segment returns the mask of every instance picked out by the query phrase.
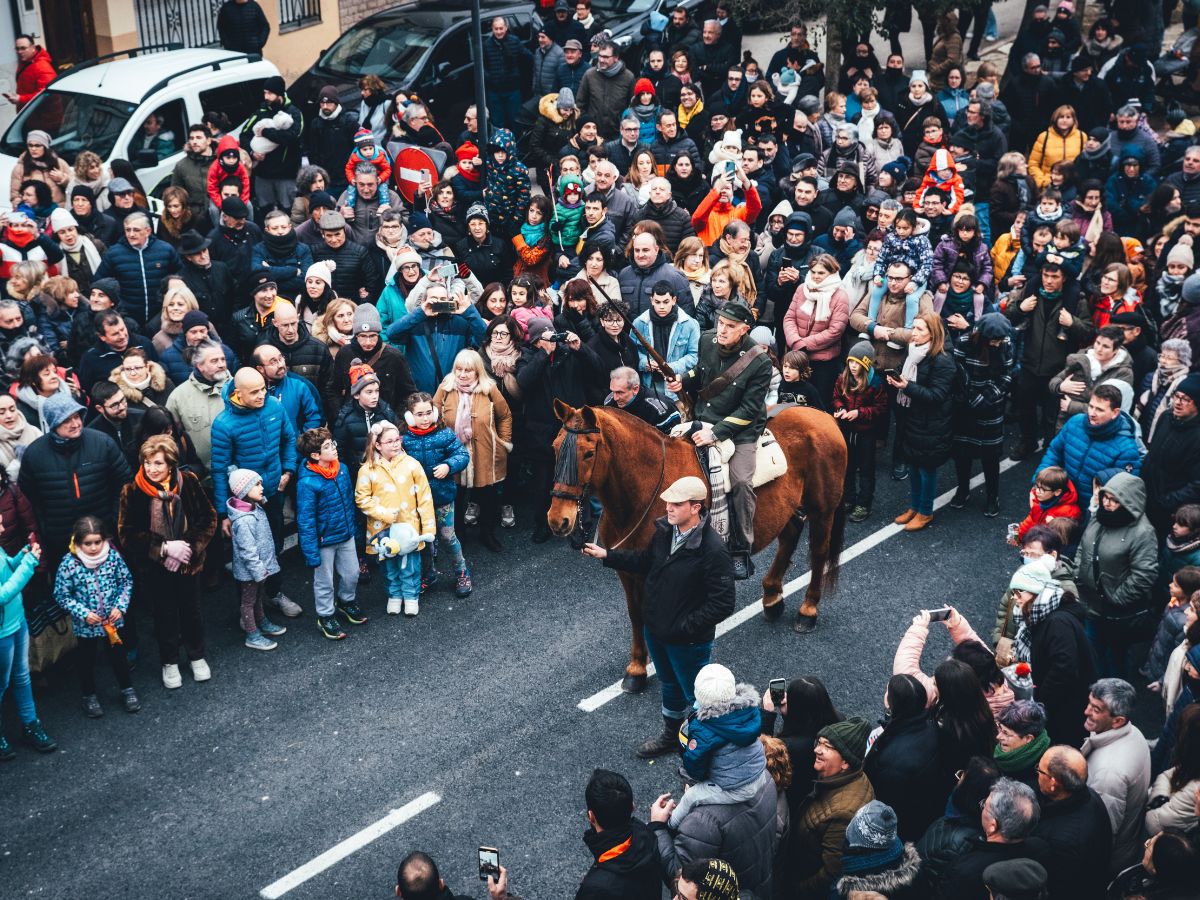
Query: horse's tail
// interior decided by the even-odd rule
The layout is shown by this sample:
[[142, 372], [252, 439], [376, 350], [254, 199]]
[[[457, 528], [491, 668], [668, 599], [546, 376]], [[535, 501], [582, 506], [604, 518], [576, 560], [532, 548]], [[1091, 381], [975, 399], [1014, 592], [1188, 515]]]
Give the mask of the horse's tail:
[[823, 589], [829, 591], [836, 590], [840, 574], [840, 556], [844, 546], [845, 530], [847, 514], [843, 504], [839, 502], [836, 506], [830, 532], [829, 550], [823, 575]]

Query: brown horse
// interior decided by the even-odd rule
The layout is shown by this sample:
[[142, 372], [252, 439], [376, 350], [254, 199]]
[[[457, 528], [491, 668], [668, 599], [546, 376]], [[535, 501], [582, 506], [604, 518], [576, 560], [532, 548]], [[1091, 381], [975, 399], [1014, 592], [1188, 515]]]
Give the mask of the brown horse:
[[[611, 407], [584, 407], [577, 409], [556, 400], [555, 413], [564, 426], [555, 441], [556, 465], [553, 498], [547, 517], [549, 528], [560, 537], [573, 532], [581, 503], [593, 492], [604, 506], [597, 540], [610, 549], [647, 547], [652, 537], [655, 520], [666, 512], [659, 494], [676, 479], [688, 475], [704, 477], [692, 441], [665, 436], [635, 416]], [[814, 629], [823, 588], [835, 586], [844, 533], [844, 513], [841, 503], [848, 450], [839, 429], [830, 415], [807, 407], [786, 409], [770, 421], [770, 428], [788, 457], [788, 473], [758, 488], [753, 551], [757, 553], [778, 537], [777, 553], [762, 583], [765, 618], [776, 619], [783, 614], [782, 582], [807, 520], [811, 522], [810, 553], [813, 576], [793, 628], [802, 634]], [[645, 688], [647, 655], [641, 615], [642, 579], [620, 572], [632, 629], [631, 658], [621, 687], [635, 693]]]

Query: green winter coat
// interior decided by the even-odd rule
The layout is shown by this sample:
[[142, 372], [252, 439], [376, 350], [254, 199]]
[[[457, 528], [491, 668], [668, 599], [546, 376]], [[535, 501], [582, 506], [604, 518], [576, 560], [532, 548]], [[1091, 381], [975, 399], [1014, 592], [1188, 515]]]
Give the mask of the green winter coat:
[[694, 416], [697, 421], [713, 426], [713, 433], [718, 441], [729, 439], [736, 444], [754, 443], [761, 437], [767, 422], [766, 400], [771, 384], [773, 368], [767, 354], [761, 354], [721, 392], [705, 401], [699, 399], [699, 394], [741, 356], [756, 345], [749, 335], [744, 336], [736, 354], [722, 356], [719, 352], [715, 329], [700, 334], [697, 364], [682, 376], [683, 388], [695, 401]]
[[1111, 477], [1101, 490], [1112, 495], [1135, 517], [1131, 524], [1115, 528], [1103, 528], [1095, 517], [1090, 521], [1081, 538], [1076, 556], [1076, 577], [1081, 599], [1087, 607], [1090, 616], [1118, 619], [1130, 617], [1151, 608], [1158, 567], [1158, 543], [1155, 531], [1145, 515], [1146, 489], [1142, 478], [1120, 471]]

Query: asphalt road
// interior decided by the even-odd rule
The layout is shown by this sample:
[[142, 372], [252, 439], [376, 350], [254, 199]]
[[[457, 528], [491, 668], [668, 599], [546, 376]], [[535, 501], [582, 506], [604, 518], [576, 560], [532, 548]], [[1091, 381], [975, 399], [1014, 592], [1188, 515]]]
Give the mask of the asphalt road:
[[[590, 862], [580, 838], [585, 827], [582, 789], [594, 766], [617, 769], [631, 778], [641, 811], [658, 792], [679, 788], [671, 767], [638, 761], [631, 747], [659, 726], [657, 681], [641, 696], [622, 695], [589, 714], [576, 704], [620, 678], [627, 656], [628, 626], [617, 578], [560, 542], [531, 545], [528, 513], [504, 536], [508, 551], [495, 557], [468, 537], [465, 548], [478, 586], [473, 596], [460, 602], [447, 587], [435, 588], [415, 621], [384, 616], [385, 592], [378, 576], [359, 593], [372, 620], [335, 645], [321, 637], [313, 624], [310, 580], [294, 552], [285, 556], [288, 592], [307, 608], [272, 654], [243, 649], [230, 585], [206, 600], [212, 682], [163, 690], [149, 633], [143, 635], [145, 660], [133, 676], [145, 707], [137, 717], [121, 713], [110, 674], [99, 672], [104, 719], [85, 720], [70, 673], [59, 673], [37, 695], [41, 715], [62, 749], [43, 758], [21, 747], [19, 759], [0, 768], [0, 882], [5, 896], [208, 897], [249, 897], [415, 798], [434, 791], [441, 801], [289, 892], [289, 899], [387, 897], [398, 860], [413, 847], [433, 852], [453, 889], [483, 895], [475, 876], [475, 848], [498, 845], [516, 890], [531, 900], [568, 896]], [[801, 638], [789, 628], [797, 597], [788, 598], [788, 617], [771, 625], [756, 615], [718, 640], [714, 658], [761, 687], [771, 677], [816, 673], [826, 681], [841, 711], [877, 718], [896, 643], [915, 611], [952, 602], [987, 634], [997, 599], [1017, 559], [1004, 542], [1004, 525], [1024, 514], [1031, 463], [1005, 473], [1001, 517], [984, 519], [980, 488], [966, 511], [943, 510], [925, 533], [891, 535], [846, 564], [839, 590], [824, 603], [817, 632]], [[891, 482], [885, 453], [873, 519], [848, 529], [847, 548], [875, 534], [906, 506], [908, 485]], [[761, 597], [757, 581], [739, 584], [739, 609]], [[949, 644], [937, 631], [927, 654], [931, 671]], [[3, 720], [10, 737], [17, 727], [10, 702]], [[795, 579], [808, 567], [798, 559], [788, 576]], [[954, 486], [948, 469], [941, 490]]]

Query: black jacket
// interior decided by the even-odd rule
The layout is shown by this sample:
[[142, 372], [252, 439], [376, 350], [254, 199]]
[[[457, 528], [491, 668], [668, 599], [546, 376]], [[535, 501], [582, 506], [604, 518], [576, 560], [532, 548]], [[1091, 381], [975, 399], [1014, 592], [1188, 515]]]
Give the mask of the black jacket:
[[[220, 261], [226, 265], [235, 290], [240, 290], [251, 272], [253, 246], [263, 240], [263, 233], [253, 222], [247, 221], [243, 229], [237, 230], [218, 225], [207, 234], [210, 243], [210, 258], [214, 263]], [[235, 296], [230, 308], [236, 309], [248, 303], [251, 298], [246, 296]]]
[[[587, 345], [582, 345], [579, 351], [573, 351], [565, 345], [559, 345], [551, 355], [535, 346], [527, 346], [518, 364], [516, 376], [524, 404], [525, 449], [528, 455], [544, 459], [553, 456], [552, 443], [561, 427], [552, 407], [556, 398], [576, 408], [587, 404], [590, 385], [598, 369], [597, 359]], [[561, 322], [565, 331], [565, 322], [560, 318], [556, 320], [556, 328]]]
[[610, 550], [605, 561], [607, 567], [645, 575], [642, 606], [643, 622], [656, 639], [672, 644], [696, 644], [714, 641], [716, 625], [733, 612], [735, 596], [731, 558], [723, 540], [711, 526], [706, 513], [698, 525], [687, 537], [682, 547], [672, 554], [673, 528], [664, 517], [656, 521], [654, 535], [649, 546], [641, 550]]
[[911, 405], [903, 409], [903, 452], [908, 462], [927, 468], [936, 468], [949, 458], [952, 440], [952, 398], [957, 372], [956, 364], [948, 351], [934, 356], [927, 356], [918, 363], [917, 376], [903, 391], [911, 400]]
[[1046, 707], [1048, 732], [1052, 741], [1078, 747], [1086, 737], [1082, 712], [1087, 703], [1090, 686], [1099, 675], [1092, 647], [1084, 632], [1083, 623], [1085, 612], [1081, 603], [1063, 601], [1058, 609], [1032, 629], [1030, 664], [1036, 674], [1035, 698]]
[[262, 120], [272, 120], [279, 113], [286, 113], [293, 121], [287, 128], [277, 128], [270, 124], [262, 129], [261, 136], [278, 145], [253, 165], [255, 178], [274, 179], [294, 179], [298, 173], [303, 150], [302, 137], [304, 118], [300, 109], [285, 96], [278, 107], [264, 103], [244, 124], [240, 139], [242, 149], [251, 153], [251, 142], [255, 134], [252, 126]]
[[937, 819], [927, 829], [917, 844], [917, 849], [922, 861], [921, 881], [928, 886], [932, 897], [932, 886], [938, 884], [950, 863], [967, 851], [974, 841], [982, 839], [979, 811], [974, 809], [968, 817], [951, 806], [950, 814]]
[[316, 114], [307, 121], [303, 140], [310, 162], [328, 171], [332, 189], [342, 189], [346, 184], [345, 165], [354, 147], [353, 137], [358, 127], [358, 119], [356, 111], [343, 107], [338, 114], [329, 119]]
[[515, 261], [515, 251], [511, 243], [503, 240], [490, 232], [481, 244], [469, 235], [453, 247], [456, 259], [466, 265], [482, 284], [497, 282], [508, 283], [512, 278], [512, 272]]
[[221, 45], [224, 49], [239, 52], [261, 54], [270, 34], [270, 26], [261, 7], [253, 0], [242, 4], [228, 0], [220, 8], [217, 19], [217, 29]]
[[323, 398], [326, 410], [337, 409], [348, 395], [349, 387], [349, 369], [354, 359], [358, 358], [371, 365], [380, 382], [381, 402], [386, 402], [396, 409], [404, 409], [408, 397], [417, 390], [408, 364], [403, 354], [395, 348], [380, 341], [373, 352], [367, 355], [353, 339], [339, 350], [335, 358], [331, 375], [326, 384]]
[[659, 900], [661, 892], [657, 843], [654, 835], [645, 824], [633, 818], [626, 826], [609, 829], [599, 833], [589, 829], [582, 838], [596, 860], [584, 877], [575, 895], [575, 900]]
[[944, 811], [945, 803], [944, 785], [937, 762], [938, 744], [937, 729], [926, 710], [911, 718], [888, 722], [870, 749], [863, 766], [875, 792], [876, 799], [893, 807], [896, 812], [902, 841], [916, 841]]
[[340, 457], [348, 462], [352, 473], [356, 473], [361, 463], [367, 442], [370, 427], [376, 423], [386, 421], [398, 425], [403, 425], [391, 406], [382, 398], [374, 410], [364, 410], [354, 399], [348, 399], [332, 420], [332, 433], [339, 446]]
[[1082, 790], [1064, 800], [1052, 802], [1040, 796], [1041, 818], [1033, 833], [1051, 848], [1051, 855], [1045, 862], [1049, 877], [1050, 897], [1102, 897], [1108, 881], [1108, 868], [1095, 862], [1109, 859], [1113, 840], [1111, 822], [1104, 802], [1092, 788], [1085, 786]]
[[[332, 274], [333, 289], [338, 296], [348, 298], [357, 303], [370, 301], [378, 297], [382, 290], [382, 278], [370, 249], [348, 239], [341, 247], [334, 250], [324, 243], [312, 247], [314, 261], [333, 260], [337, 265]], [[366, 290], [365, 295], [360, 292]]]
[[993, 863], [1022, 858], [1031, 858], [1045, 865], [1047, 861], [1047, 847], [1037, 838], [1014, 844], [986, 842], [981, 835], [968, 841], [967, 850], [949, 862], [937, 884], [933, 885], [935, 896], [944, 900], [989, 900], [989, 892], [983, 883], [983, 871]]
[[290, 371], [307, 379], [319, 393], [332, 376], [334, 359], [327, 346], [311, 336], [307, 325], [300, 321], [297, 342], [289, 345], [282, 342], [274, 325], [270, 325], [259, 337], [259, 344], [269, 343], [280, 350]]
[[29, 445], [23, 457], [18, 485], [34, 507], [44, 548], [52, 560], [65, 551], [74, 523], [83, 515], [95, 515], [115, 527], [119, 497], [122, 486], [131, 480], [133, 473], [121, 449], [113, 439], [95, 430], [85, 428], [79, 437], [65, 446], [57, 446], [52, 435], [44, 435]]
[[129, 405], [127, 418], [115, 423], [99, 413], [95, 413], [87, 423], [86, 428], [94, 430], [111, 438], [119, 445], [131, 469], [135, 470], [140, 464], [139, 456], [140, 446], [136, 439], [136, 433], [145, 410]]
[[180, 277], [196, 297], [200, 310], [208, 315], [213, 325], [219, 330], [229, 325], [234, 307], [235, 284], [229, 268], [225, 263], [218, 260], [212, 260], [208, 269], [201, 269], [184, 258], [180, 272]]
[[[649, 202], [639, 207], [636, 216], [638, 222], [649, 220], [655, 222], [662, 227], [669, 252], [673, 255], [684, 238], [696, 236], [690, 213], [678, 204], [674, 199], [669, 199], [666, 204], [659, 206]], [[756, 254], [750, 254], [750, 258], [758, 259]]]
[[1143, 462], [1141, 476], [1146, 483], [1147, 495], [1147, 515], [1161, 536], [1169, 530], [1174, 512], [1182, 505], [1200, 502], [1200, 414], [1182, 422], [1168, 409], [1160, 419], [1155, 429], [1148, 453]]

